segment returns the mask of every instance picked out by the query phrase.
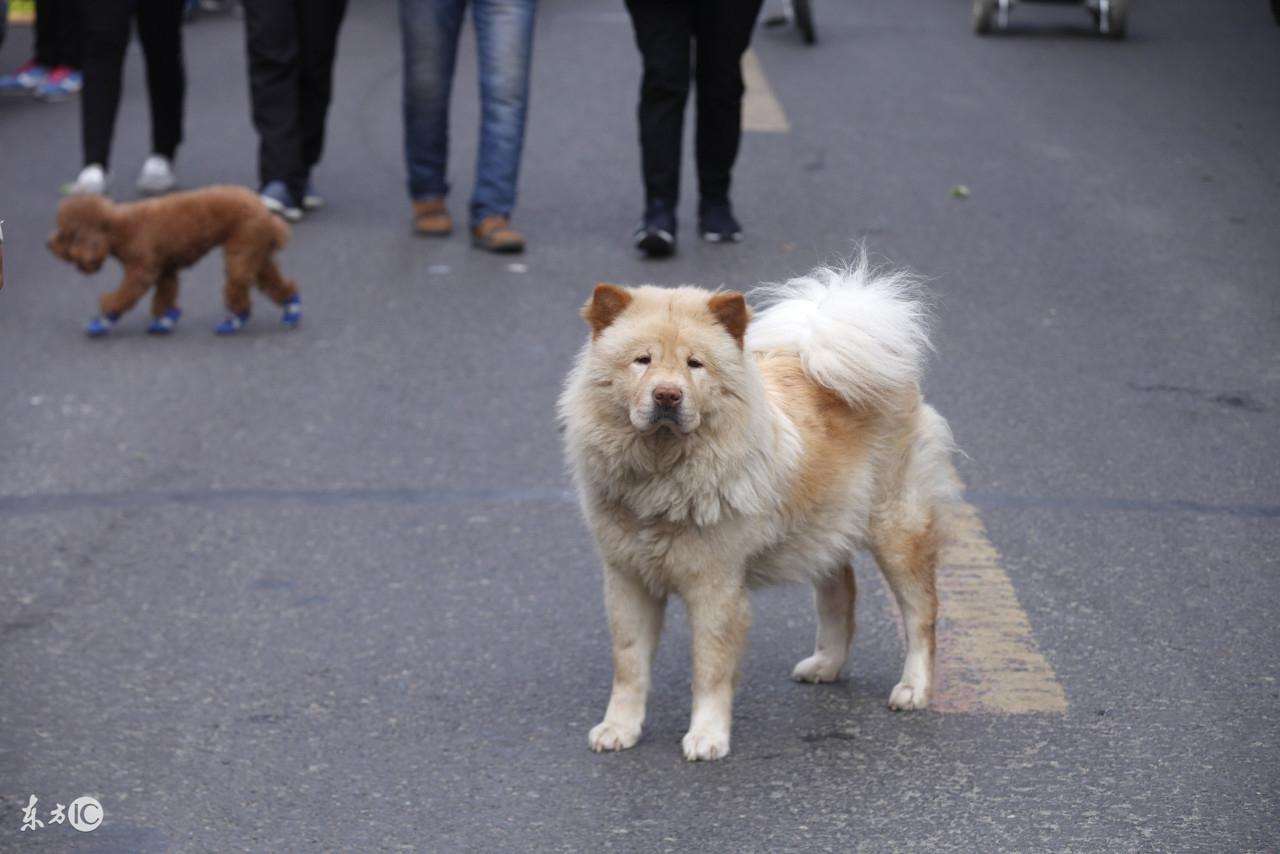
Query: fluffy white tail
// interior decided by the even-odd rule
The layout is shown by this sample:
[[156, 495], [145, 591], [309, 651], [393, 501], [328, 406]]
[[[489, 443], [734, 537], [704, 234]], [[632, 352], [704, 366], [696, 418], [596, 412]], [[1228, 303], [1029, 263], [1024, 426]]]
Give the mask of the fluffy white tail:
[[823, 267], [782, 284], [764, 286], [754, 294], [765, 305], [748, 327], [746, 346], [753, 350], [779, 350], [799, 353], [805, 371], [818, 383], [833, 390], [853, 404], [881, 399], [918, 384], [930, 345], [928, 338], [928, 310], [919, 294], [919, 279], [906, 271], [880, 271], [872, 268], [864, 251], [855, 263], [841, 268]]

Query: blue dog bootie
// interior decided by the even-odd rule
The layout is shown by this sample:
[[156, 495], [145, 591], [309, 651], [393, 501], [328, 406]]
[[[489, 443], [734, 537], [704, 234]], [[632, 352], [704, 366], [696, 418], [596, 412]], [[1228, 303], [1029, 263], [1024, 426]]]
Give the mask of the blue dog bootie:
[[87, 336], [91, 338], [100, 338], [106, 336], [120, 317], [120, 313], [107, 313], [95, 315], [86, 325], [84, 331]]
[[283, 313], [281, 319], [281, 323], [284, 327], [292, 329], [298, 327], [302, 318], [302, 312], [300, 298], [300, 294], [296, 293], [284, 304]]
[[153, 335], [168, 335], [172, 333], [177, 323], [181, 316], [181, 310], [176, 307], [167, 310], [159, 317], [154, 318], [146, 330], [147, 333]]
[[228, 336], [237, 334], [248, 320], [250, 316], [250, 312], [246, 311], [239, 314], [229, 312], [225, 318], [214, 330], [215, 334], [221, 336]]

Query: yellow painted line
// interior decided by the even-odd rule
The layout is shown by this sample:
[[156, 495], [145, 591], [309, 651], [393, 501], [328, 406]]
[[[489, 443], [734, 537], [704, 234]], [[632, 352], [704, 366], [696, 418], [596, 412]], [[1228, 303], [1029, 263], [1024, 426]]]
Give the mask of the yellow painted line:
[[750, 132], [786, 133], [791, 129], [784, 111], [763, 71], [757, 56], [752, 49], [748, 49], [742, 57], [742, 70], [745, 86], [742, 115], [742, 130]]
[[939, 712], [1016, 714], [1031, 713], [1065, 713], [1069, 703], [1051, 665], [1038, 649], [1031, 635], [1029, 620], [1018, 602], [1011, 580], [1000, 565], [1001, 556], [991, 542], [976, 508], [962, 501], [947, 505], [945, 512], [948, 543], [943, 547], [938, 575], [939, 613], [935, 667], [935, 690], [931, 708]]

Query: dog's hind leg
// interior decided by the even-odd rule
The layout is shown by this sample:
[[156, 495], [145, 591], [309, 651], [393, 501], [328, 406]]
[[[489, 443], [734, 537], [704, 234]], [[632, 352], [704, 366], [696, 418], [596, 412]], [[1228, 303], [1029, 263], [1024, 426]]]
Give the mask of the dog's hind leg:
[[936, 575], [939, 547], [938, 523], [932, 507], [924, 513], [923, 521], [912, 524], [906, 521], [920, 515], [907, 512], [885, 516], [872, 522], [872, 551], [899, 605], [907, 641], [907, 654], [901, 679], [891, 692], [888, 705], [895, 710], [924, 709], [929, 703], [935, 648], [935, 627], [937, 611]]
[[224, 306], [232, 315], [247, 316], [251, 308], [250, 288], [256, 276], [257, 271], [247, 263], [245, 257], [228, 253], [226, 259], [226, 265], [224, 289]]
[[281, 321], [286, 327], [297, 327], [302, 317], [300, 294], [294, 281], [283, 275], [273, 258], [268, 257], [259, 270], [257, 279], [259, 287], [271, 300], [284, 309]]
[[227, 315], [214, 331], [218, 336], [236, 335], [249, 318], [251, 309], [250, 289], [257, 275], [257, 270], [250, 252], [234, 249], [229, 244], [224, 253], [225, 259], [225, 279], [223, 297]]
[[257, 273], [257, 282], [259, 287], [267, 297], [278, 305], [283, 306], [289, 303], [290, 299], [298, 294], [298, 289], [292, 279], [284, 276], [273, 259], [268, 258]]
[[634, 578], [611, 568], [606, 568], [605, 597], [613, 644], [614, 677], [611, 695], [604, 720], [589, 731], [589, 747], [596, 752], [621, 750], [633, 746], [639, 738], [645, 716], [652, 661], [664, 618], [665, 598], [655, 597]]
[[830, 682], [837, 678], [846, 660], [855, 629], [855, 615], [856, 585], [852, 564], [847, 562], [837, 572], [815, 583], [815, 600], [818, 622], [814, 653], [796, 664], [791, 676], [795, 681], [815, 683]]

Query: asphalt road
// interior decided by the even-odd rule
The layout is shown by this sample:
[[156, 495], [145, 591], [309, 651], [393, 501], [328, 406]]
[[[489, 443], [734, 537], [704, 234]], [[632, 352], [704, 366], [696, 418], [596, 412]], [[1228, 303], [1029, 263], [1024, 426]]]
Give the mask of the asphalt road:
[[[87, 280], [43, 250], [60, 187], [79, 167], [77, 105], [0, 101], [0, 218], [5, 219], [6, 283], [0, 301], [0, 851], [1274, 851], [1280, 848], [1280, 629], [1280, 32], [1263, 0], [1135, 3], [1127, 43], [1090, 38], [1079, 9], [1020, 6], [1017, 33], [983, 40], [970, 35], [965, 0], [816, 2], [821, 43], [806, 49], [793, 33], [760, 32], [754, 47], [792, 130], [745, 138], [734, 194], [749, 239], [735, 248], [695, 242], [691, 171], [677, 259], [642, 263], [625, 246], [640, 205], [633, 108], [639, 67], [621, 3], [544, 0], [537, 29], [532, 116], [516, 221], [532, 241], [520, 263], [410, 236], [400, 150], [399, 55], [393, 2], [360, 0], [343, 31], [327, 154], [318, 176], [330, 205], [297, 228], [282, 264], [302, 285], [304, 328], [286, 334], [264, 309], [238, 340], [217, 340], [220, 262], [212, 258], [184, 276], [182, 328], [168, 341], [146, 338], [137, 312], [108, 341], [86, 341], [79, 329], [118, 266]], [[559, 383], [586, 331], [575, 311], [597, 280], [749, 286], [798, 273], [865, 240], [875, 254], [930, 276], [940, 323], [927, 391], [968, 453], [958, 466], [1068, 708], [1063, 713], [891, 713], [884, 704], [902, 655], [891, 611], [869, 560], [861, 562], [860, 633], [847, 677], [830, 687], [796, 686], [786, 676], [813, 641], [808, 591], [787, 588], [759, 594], [728, 759], [687, 765], [678, 752], [687, 714], [688, 636], [676, 605], [658, 659], [646, 735], [633, 751], [598, 757], [585, 743], [607, 700], [611, 667], [595, 557], [568, 491], [552, 409]], [[185, 186], [254, 181], [240, 21], [215, 15], [188, 28], [189, 124], [178, 167]], [[113, 164], [116, 198], [127, 198], [146, 149], [145, 91], [137, 52], [131, 54]], [[455, 88], [454, 207], [464, 209], [474, 167], [475, 73], [469, 35]], [[92, 794], [106, 812], [99, 830], [18, 829], [32, 793], [41, 811]], [[30, 32], [14, 27], [0, 53], [5, 69], [26, 58]]]

